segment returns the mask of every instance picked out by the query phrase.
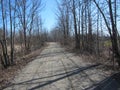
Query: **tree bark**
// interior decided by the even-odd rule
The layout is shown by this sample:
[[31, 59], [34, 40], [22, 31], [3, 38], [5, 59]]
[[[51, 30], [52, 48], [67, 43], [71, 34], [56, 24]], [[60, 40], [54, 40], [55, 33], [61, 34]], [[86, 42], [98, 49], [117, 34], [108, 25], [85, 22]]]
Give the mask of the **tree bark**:
[[75, 0], [73, 0], [73, 7], [72, 14], [73, 12], [74, 25], [75, 37], [75, 47], [76, 49], [80, 49], [80, 42], [78, 33], [77, 28], [76, 15], [75, 4]]

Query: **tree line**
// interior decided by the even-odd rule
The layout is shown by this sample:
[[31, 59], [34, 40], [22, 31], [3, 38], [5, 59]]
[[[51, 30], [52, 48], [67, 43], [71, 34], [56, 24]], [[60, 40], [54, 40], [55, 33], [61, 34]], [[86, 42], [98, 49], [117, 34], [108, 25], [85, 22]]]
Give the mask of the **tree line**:
[[[16, 45], [19, 45], [21, 48], [20, 54], [21, 52], [23, 55], [28, 53], [32, 50], [36, 48], [39, 48], [44, 44], [46, 32], [44, 32], [43, 23], [40, 13], [43, 8], [44, 8], [44, 3], [43, 5], [42, 0], [0, 0], [0, 21], [1, 19], [0, 26], [0, 46], [1, 54], [0, 52], [1, 63], [4, 68], [6, 68], [11, 65], [15, 64], [14, 57], [15, 59], [15, 53], [16, 55], [15, 49]], [[7, 47], [10, 46], [10, 48]]]
[[[81, 53], [86, 52], [87, 52], [90, 54], [94, 54], [98, 56], [100, 56], [100, 52], [103, 51], [104, 43], [105, 40], [110, 40], [110, 44], [111, 44], [110, 48], [112, 52], [113, 58], [115, 59], [119, 66], [120, 66], [120, 41], [119, 30], [118, 26], [120, 13], [119, 12], [120, 7], [119, 5], [120, 1], [118, 0], [63, 0], [59, 1], [59, 0], [57, 2], [58, 5], [56, 14], [57, 18], [57, 23], [55, 27], [52, 32], [54, 31], [54, 33], [59, 35], [60, 36], [56, 36], [57, 41], [60, 41], [62, 44], [67, 45], [71, 43], [71, 41], [69, 40], [74, 40], [73, 44], [74, 43], [75, 48], [81, 51]], [[54, 36], [55, 38], [55, 35]]]

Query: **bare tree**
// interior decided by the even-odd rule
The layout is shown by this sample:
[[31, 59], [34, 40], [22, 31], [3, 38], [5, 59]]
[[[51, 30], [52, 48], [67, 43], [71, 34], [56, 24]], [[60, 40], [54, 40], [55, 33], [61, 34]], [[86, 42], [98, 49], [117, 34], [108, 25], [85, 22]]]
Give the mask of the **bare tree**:
[[69, 13], [70, 15], [69, 4], [67, 0], [66, 0], [64, 1], [63, 1], [60, 3], [57, 2], [58, 6], [58, 11], [57, 15], [59, 23], [58, 22], [59, 26], [58, 27], [60, 28], [63, 33], [63, 38], [64, 36], [63, 43], [65, 45], [67, 45], [69, 42], [68, 41], [70, 33], [70, 17]]
[[3, 56], [4, 58], [2, 60], [3, 65], [6, 69], [10, 64], [8, 56], [7, 48], [6, 39], [6, 34], [5, 21], [5, 13], [4, 2], [5, 1], [1, 0], [1, 4], [2, 14], [2, 18], [3, 32], [3, 37], [1, 41], [0, 39], [0, 41], [2, 48]]
[[[39, 18], [41, 10], [44, 6], [42, 4], [42, 0], [33, 0], [35, 1], [29, 0], [30, 1], [26, 0], [1, 0], [0, 3], [1, 9], [2, 27], [2, 32], [4, 33], [1, 33], [0, 43], [2, 48], [2, 52], [1, 57], [3, 66], [6, 68], [10, 65], [13, 65], [14, 63], [14, 59], [16, 54], [15, 49], [16, 44], [21, 44], [22, 52], [23, 50], [25, 55], [26, 54], [28, 53], [28, 50], [30, 50], [32, 46], [37, 47], [35, 46], [41, 47], [38, 45], [38, 41], [39, 43], [43, 42], [38, 40], [38, 35], [40, 40], [41, 39], [42, 40], [44, 38], [45, 41], [47, 36], [47, 32], [43, 34], [42, 31], [38, 33], [35, 34], [34, 32], [40, 31], [41, 28], [40, 23], [41, 21], [42, 23], [42, 19], [36, 20], [37, 15]], [[33, 44], [32, 40], [35, 41], [36, 38], [36, 46], [33, 45], [32, 42]], [[45, 37], [40, 37], [40, 36], [45, 35]], [[5, 3], [8, 6], [7, 8], [5, 5]], [[10, 49], [9, 51], [9, 47], [10, 45]], [[24, 50], [23, 48], [24, 46]], [[9, 33], [11, 34], [8, 34]]]
[[11, 42], [10, 40], [11, 46], [11, 64], [15, 63], [14, 62], [13, 57], [14, 59], [14, 52], [13, 39], [13, 31], [12, 18], [12, 9], [11, 11], [12, 7], [11, 4], [11, 0], [9, 0], [9, 12], [10, 16], [9, 14], [10, 20], [10, 34], [11, 32], [10, 38]]
[[75, 2], [76, 4], [75, 0], [72, 0], [72, 11], [74, 23], [74, 27], [75, 35], [75, 47], [76, 49], [80, 49], [80, 44], [79, 35], [77, 27], [77, 20], [76, 15], [77, 17], [76, 11], [76, 7]]
[[[111, 27], [110, 24], [108, 22], [107, 18], [102, 10], [99, 5], [96, 1], [97, 0], [94, 0], [94, 2], [97, 7], [102, 15], [106, 25], [109, 32], [112, 44], [112, 49], [113, 53], [117, 59], [117, 61], [120, 67], [120, 53], [118, 48], [117, 35], [117, 28], [115, 20], [116, 21], [114, 18], [114, 14], [113, 11], [112, 4], [111, 0], [107, 1], [109, 12], [110, 19], [111, 23]], [[115, 14], [115, 16], [116, 16], [116, 15]]]

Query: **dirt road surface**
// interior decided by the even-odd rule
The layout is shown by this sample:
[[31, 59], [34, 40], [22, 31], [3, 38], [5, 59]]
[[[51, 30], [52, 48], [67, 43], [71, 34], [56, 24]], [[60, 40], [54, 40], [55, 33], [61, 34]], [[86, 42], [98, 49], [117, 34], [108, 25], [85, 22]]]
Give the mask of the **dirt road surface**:
[[49, 44], [36, 59], [31, 62], [21, 70], [11, 83], [11, 84], [4, 89], [5, 90], [81, 90], [88, 89], [92, 87], [110, 75], [110, 71], [106, 70], [103, 69], [102, 65], [87, 63], [80, 57], [75, 55], [74, 53], [71, 53], [64, 50], [58, 43], [52, 43], [54, 42], [50, 43]]

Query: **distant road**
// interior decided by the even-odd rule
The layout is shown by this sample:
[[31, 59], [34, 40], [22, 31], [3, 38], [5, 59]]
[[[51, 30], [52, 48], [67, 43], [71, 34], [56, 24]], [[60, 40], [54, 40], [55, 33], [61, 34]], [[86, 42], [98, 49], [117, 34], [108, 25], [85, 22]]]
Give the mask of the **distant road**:
[[102, 66], [100, 65], [95, 65], [84, 61], [81, 57], [77, 56], [73, 53], [68, 52], [63, 49], [58, 43], [54, 43], [50, 42], [52, 43], [47, 43], [49, 44], [36, 59], [31, 62], [24, 68], [19, 73], [14, 79], [10, 85], [6, 88], [3, 90], [82, 90], [93, 87], [96, 84], [105, 78], [109, 75], [109, 71], [104, 70]]

